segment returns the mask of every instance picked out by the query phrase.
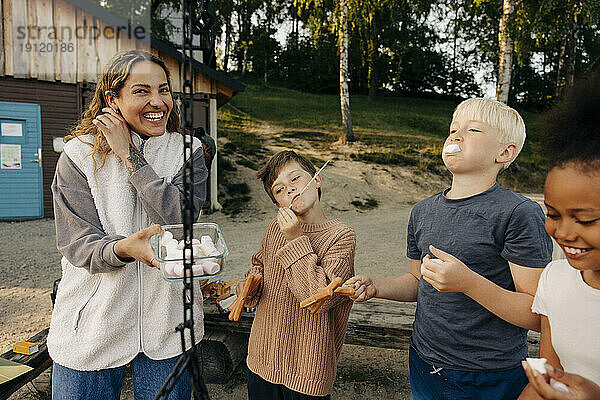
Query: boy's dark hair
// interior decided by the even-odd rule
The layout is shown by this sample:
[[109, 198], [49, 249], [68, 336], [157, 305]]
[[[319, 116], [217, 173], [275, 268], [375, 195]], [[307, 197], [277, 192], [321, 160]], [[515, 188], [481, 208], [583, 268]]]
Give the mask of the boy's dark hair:
[[[272, 192], [271, 187], [274, 182], [277, 178], [282, 168], [289, 162], [296, 162], [307, 172], [312, 176], [316, 173], [316, 169], [310, 161], [305, 157], [291, 150], [281, 151], [272, 156], [262, 168], [257, 173], [257, 178], [262, 181], [265, 190], [273, 202], [273, 203], [278, 204]], [[321, 195], [321, 188], [318, 188], [318, 194], [320, 200]]]
[[600, 167], [600, 73], [595, 73], [580, 80], [570, 88], [563, 100], [543, 116], [541, 120], [542, 129], [547, 138], [545, 146], [549, 170], [555, 167], [562, 167], [568, 164], [573, 164], [586, 172], [598, 171]]

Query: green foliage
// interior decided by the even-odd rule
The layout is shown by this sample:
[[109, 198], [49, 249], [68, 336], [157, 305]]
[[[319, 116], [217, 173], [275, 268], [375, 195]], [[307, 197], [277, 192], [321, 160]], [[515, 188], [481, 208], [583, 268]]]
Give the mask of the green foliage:
[[232, 107], [226, 106], [219, 110], [218, 119], [219, 135], [228, 139], [228, 142], [224, 145], [224, 149], [231, 151], [240, 152], [246, 155], [259, 155], [263, 153], [262, 141], [255, 135], [249, 132], [247, 128], [251, 123], [249, 117], [236, 112]]
[[278, 85], [307, 92], [337, 94], [339, 87], [339, 60], [337, 50], [337, 40], [334, 34], [327, 31], [320, 35], [318, 40], [308, 37], [298, 37], [294, 34], [289, 35], [286, 46], [282, 51], [278, 59], [278, 74], [272, 77], [272, 81]]
[[355, 200], [350, 203], [357, 208], [358, 208], [362, 210], [369, 210], [377, 207], [379, 205], [378, 204], [377, 200], [370, 198], [367, 199], [363, 201], [359, 200]]
[[229, 194], [240, 194], [245, 195], [249, 193], [250, 189], [247, 183], [243, 182], [241, 183], [234, 183], [226, 184], [226, 187]]
[[218, 152], [217, 155], [217, 164], [219, 171], [219, 176], [221, 172], [230, 171], [236, 171], [237, 169], [229, 159], [224, 157]]
[[245, 195], [235, 195], [225, 199], [222, 204], [222, 213], [229, 215], [236, 215], [243, 212], [246, 203], [250, 201], [252, 197]]
[[245, 166], [249, 168], [257, 171], [259, 168], [256, 162], [253, 161], [245, 158], [242, 158], [238, 160], [235, 162], [239, 165]]

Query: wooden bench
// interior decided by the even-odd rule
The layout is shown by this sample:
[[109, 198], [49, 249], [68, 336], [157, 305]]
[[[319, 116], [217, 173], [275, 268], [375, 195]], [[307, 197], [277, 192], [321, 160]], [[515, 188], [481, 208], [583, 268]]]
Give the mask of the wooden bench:
[[[204, 313], [205, 333], [202, 344], [203, 377], [207, 383], [225, 383], [247, 354], [247, 345], [254, 314], [243, 312], [239, 322], [229, 321], [227, 317], [219, 312], [212, 298], [204, 302]], [[380, 300], [372, 300], [365, 303], [355, 303], [350, 314], [345, 343], [355, 345], [393, 349], [407, 349], [413, 323], [415, 308], [415, 303], [402, 303]], [[29, 365], [33, 370], [10, 381], [0, 385], [0, 400], [8, 398], [12, 393], [32, 380], [51, 365], [46, 346], [47, 328], [28, 340], [40, 344], [40, 350], [32, 356], [16, 354], [10, 351], [2, 355], [3, 358]], [[539, 333], [529, 331], [528, 337], [529, 352], [530, 356], [537, 356], [539, 347]]]
[[[367, 302], [354, 304], [349, 318], [345, 340], [346, 344], [393, 349], [407, 349], [412, 330], [412, 325], [416, 307], [416, 303], [401, 303], [383, 300], [371, 300]], [[243, 312], [239, 322], [233, 322], [221, 315], [213, 301], [204, 303], [204, 318], [205, 326], [221, 331], [228, 331], [234, 333], [249, 334], [254, 314]], [[539, 332], [528, 331], [528, 346], [530, 355], [537, 356], [539, 349]]]

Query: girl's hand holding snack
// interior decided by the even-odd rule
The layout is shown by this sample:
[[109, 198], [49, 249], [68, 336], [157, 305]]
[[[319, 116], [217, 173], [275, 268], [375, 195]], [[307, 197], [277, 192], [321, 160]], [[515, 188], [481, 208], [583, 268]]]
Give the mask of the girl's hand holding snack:
[[433, 259], [428, 255], [425, 256], [421, 265], [421, 271], [422, 277], [436, 289], [441, 292], [460, 292], [465, 293], [468, 288], [472, 287], [471, 280], [476, 274], [462, 262], [454, 256], [436, 248], [433, 246], [428, 247], [432, 254], [439, 259]]
[[344, 286], [349, 286], [354, 288], [354, 295], [349, 296], [353, 301], [358, 302], [363, 302], [369, 300], [377, 295], [377, 289], [374, 284], [371, 278], [367, 276], [363, 275], [357, 275], [345, 281]]
[[[531, 384], [539, 396], [544, 399], [551, 400], [591, 400], [600, 399], [600, 387], [591, 381], [579, 375], [567, 373], [558, 369], [547, 369], [547, 374], [541, 374], [533, 369], [525, 362], [522, 363], [526, 374]], [[550, 379], [560, 382], [568, 387], [568, 392], [556, 388], [551, 385]]]
[[286, 207], [281, 207], [278, 212], [277, 219], [278, 225], [287, 241], [291, 241], [299, 237], [303, 234], [298, 218], [294, 212], [290, 208]]

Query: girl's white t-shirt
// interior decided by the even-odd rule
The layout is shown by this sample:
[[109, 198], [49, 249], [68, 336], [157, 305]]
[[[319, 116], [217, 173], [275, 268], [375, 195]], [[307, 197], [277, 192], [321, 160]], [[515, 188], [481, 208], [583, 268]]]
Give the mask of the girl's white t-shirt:
[[554, 349], [560, 360], [562, 366], [566, 372], [578, 374], [600, 385], [600, 290], [592, 288], [584, 282], [581, 271], [572, 268], [566, 259], [551, 262], [544, 270], [539, 280], [538, 287], [532, 306], [532, 312], [547, 316], [550, 324], [552, 344]]

